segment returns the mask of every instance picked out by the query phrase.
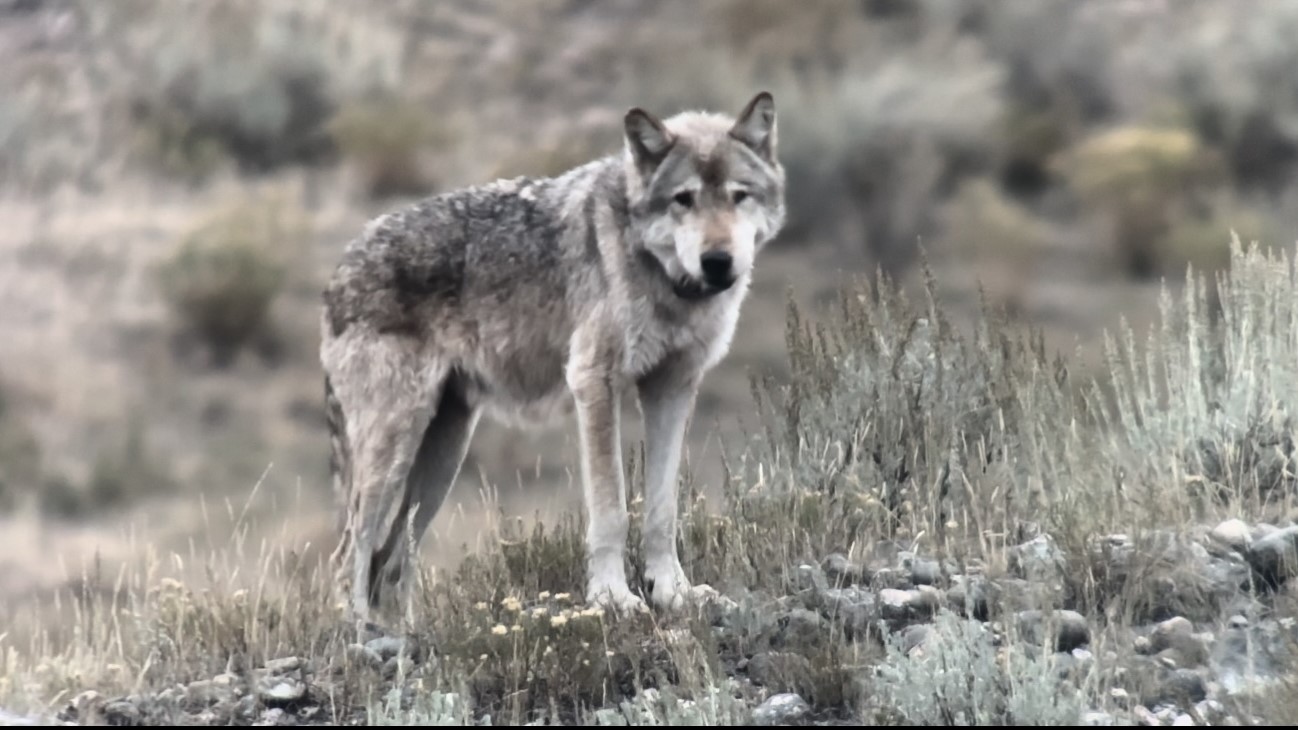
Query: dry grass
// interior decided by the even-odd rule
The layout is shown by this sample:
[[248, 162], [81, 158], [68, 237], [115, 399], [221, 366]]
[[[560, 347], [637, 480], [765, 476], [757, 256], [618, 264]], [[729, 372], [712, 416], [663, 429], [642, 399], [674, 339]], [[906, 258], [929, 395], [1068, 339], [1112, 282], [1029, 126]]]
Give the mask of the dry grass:
[[[792, 12], [780, 3], [528, 3], [158, 2], [134, 0], [13, 10], [0, 34], [0, 187], [0, 329], [7, 411], [0, 415], [0, 508], [8, 618], [60, 583], [49, 562], [101, 556], [109, 588], [65, 600], [45, 644], [9, 632], [0, 704], [60, 705], [59, 688], [132, 692], [289, 652], [328, 666], [341, 661], [329, 609], [284, 617], [284, 601], [320, 599], [325, 585], [307, 570], [331, 535], [315, 347], [319, 286], [345, 240], [399, 198], [503, 175], [553, 172], [616, 145], [624, 106], [734, 108], [761, 85], [775, 90], [791, 182], [791, 229], [762, 265], [734, 354], [708, 383], [690, 445], [697, 492], [684, 515], [689, 572], [741, 597], [754, 592], [750, 632], [719, 642], [691, 623], [696, 649], [671, 648], [662, 627], [629, 625], [610, 635], [629, 665], [557, 675], [597, 656], [540, 623], [494, 645], [470, 599], [482, 580], [527, 598], [576, 584], [574, 525], [554, 526], [552, 515], [578, 506], [569, 433], [530, 436], [484, 427], [465, 473], [500, 488], [506, 514], [544, 506], [546, 532], [509, 548], [480, 545], [460, 584], [436, 576], [415, 615], [464, 639], [446, 668], [410, 678], [473, 701], [389, 708], [390, 680], [353, 666], [321, 685], [326, 717], [383, 721], [464, 711], [516, 720], [542, 710], [567, 718], [628, 696], [628, 686], [670, 679], [717, 718], [742, 716], [721, 679], [752, 653], [769, 649], [803, 658], [771, 673], [823, 712], [854, 713], [859, 671], [883, 655], [833, 634], [789, 649], [763, 620], [784, 610], [800, 570], [835, 550], [865, 561], [881, 537], [994, 575], [1007, 571], [1005, 549], [1033, 522], [1056, 535], [1075, 578], [1064, 590], [1090, 617], [1118, 615], [1095, 642], [1121, 649], [1127, 624], [1156, 613], [1144, 585], [1187, 580], [1165, 555], [1112, 572], [1088, 550], [1096, 535], [1125, 530], [1138, 545], [1158, 545], [1157, 531], [1235, 514], [1259, 520], [1285, 514], [1293, 469], [1282, 448], [1293, 427], [1277, 407], [1293, 390], [1282, 288], [1208, 295], [1188, 318], [1183, 270], [1221, 271], [1228, 233], [1283, 243], [1294, 216], [1295, 99], [1285, 83], [1292, 9], [1236, 14], [1214, 4], [842, 2]], [[285, 187], [312, 227], [274, 298], [273, 314], [223, 370], [196, 361], [171, 336], [175, 324], [154, 272], [198, 221], [234, 201]], [[426, 557], [446, 571], [458, 562], [452, 545], [481, 531], [471, 486], [460, 513], [440, 519]], [[1116, 251], [1155, 262], [1134, 267], [1169, 277], [1159, 328], [1159, 282], [1131, 282], [1121, 257], [1096, 256], [1107, 215], [1128, 220]], [[1060, 174], [1050, 161], [1085, 158], [1109, 130], [1155, 130], [1088, 169], [1126, 180]], [[1220, 375], [1190, 338], [1224, 315], [1236, 332], [1271, 332], [1272, 339], [1227, 341]], [[914, 295], [910, 308], [839, 283], [880, 266]], [[981, 315], [977, 278], [1016, 321], [1040, 325], [1036, 340]], [[792, 284], [799, 303], [788, 343], [780, 342], [781, 293]], [[1178, 171], [1208, 158], [1223, 162], [1189, 194]], [[86, 519], [52, 522], [36, 506], [60, 496]], [[680, 712], [667, 694], [623, 707], [623, 714]], [[265, 476], [253, 500], [216, 520], [209, 512]], [[158, 649], [201, 628], [203, 654]], [[921, 245], [932, 254], [931, 283], [913, 265]], [[183, 572], [167, 559], [140, 568], [148, 553], [185, 555]], [[798, 328], [826, 313], [843, 313], [828, 330]], [[763, 377], [756, 405], [744, 387], [746, 370]], [[1214, 599], [1180, 604], [1210, 615]], [[507, 487], [518, 482], [537, 492], [524, 500]], [[116, 528], [138, 522], [142, 532], [128, 540]], [[299, 563], [284, 552], [311, 543]], [[164, 575], [182, 585], [155, 591]]]
[[[1113, 354], [1115, 406], [1073, 397], [1064, 367], [991, 318], [969, 336], [948, 327], [936, 300], [913, 306], [884, 286], [877, 299], [845, 297], [843, 320], [810, 329], [790, 310], [791, 386], [754, 386], [766, 435], [734, 455], [719, 511], [689, 487], [683, 493], [682, 557], [691, 579], [712, 585], [739, 602], [683, 616], [614, 617], [581, 605], [583, 525], [578, 517], [525, 528], [513, 519], [493, 523], [453, 570], [423, 570], [404, 626], [419, 660], [385, 674], [358, 661], [321, 563], [249, 540], [249, 510], [229, 507], [230, 541], [166, 557], [119, 575], [89, 573], [54, 605], [71, 619], [36, 632], [25, 646], [6, 642], [0, 704], [25, 711], [53, 711], [82, 689], [144, 698], [133, 703], [150, 723], [180, 716], [189, 701], [163, 690], [231, 673], [233, 682], [256, 682], [267, 661], [298, 656], [309, 698], [296, 706], [333, 722], [400, 715], [385, 699], [393, 688], [454, 693], [473, 716], [514, 723], [542, 719], [578, 722], [656, 688], [701, 700], [759, 652], [804, 657], [806, 670], [796, 675], [767, 674], [768, 688], [798, 688], [822, 719], [907, 711], [909, 700], [864, 699], [860, 691], [870, 665], [901, 672], [898, 655], [881, 653], [876, 631], [852, 632], [832, 620], [809, 623], [789, 607], [814, 598], [802, 567], [836, 551], [866, 563], [882, 539], [963, 566], [983, 564], [990, 577], [1005, 569], [1005, 549], [1030, 521], [1059, 538], [1066, 553], [1087, 563], [1092, 580], [1066, 589], [1065, 605], [1086, 612], [1101, 647], [1137, 624], [1167, 618], [1163, 579], [1184, 566], [1174, 553], [1139, 538], [1149, 524], [1175, 533], [1229, 513], [1260, 517], [1292, 497], [1292, 485], [1262, 485], [1263, 465], [1242, 463], [1211, 491], [1191, 488], [1180, 475], [1196, 473], [1200, 458], [1179, 448], [1229, 438], [1232, 425], [1268, 424], [1297, 406], [1288, 390], [1298, 349], [1293, 333], [1298, 275], [1290, 259], [1245, 251], [1237, 244], [1222, 298], [1224, 328], [1183, 329], [1198, 319], [1197, 298], [1169, 308], [1149, 347]], [[1055, 695], [1026, 681], [1040, 674], [1025, 657], [997, 690], [1014, 718], [1071, 710], [1031, 705]], [[1134, 557], [1119, 575], [1094, 572], [1105, 563], [1088, 546], [1117, 531], [1137, 535]], [[1185, 585], [1194, 575], [1180, 575], [1173, 613], [1211, 619], [1218, 606]], [[1108, 705], [1095, 674], [1088, 673], [1075, 707]], [[1096, 477], [1120, 465], [1132, 483], [1115, 491]], [[241, 721], [245, 707], [210, 707], [216, 721]], [[1121, 377], [1139, 363], [1150, 363], [1153, 380]], [[642, 488], [635, 462], [628, 466], [634, 494]], [[759, 700], [758, 688], [743, 684], [738, 695]], [[639, 524], [640, 499], [632, 499], [633, 525]], [[1112, 672], [1118, 665], [1099, 662], [1093, 672]], [[970, 668], [984, 661], [968, 646]]]

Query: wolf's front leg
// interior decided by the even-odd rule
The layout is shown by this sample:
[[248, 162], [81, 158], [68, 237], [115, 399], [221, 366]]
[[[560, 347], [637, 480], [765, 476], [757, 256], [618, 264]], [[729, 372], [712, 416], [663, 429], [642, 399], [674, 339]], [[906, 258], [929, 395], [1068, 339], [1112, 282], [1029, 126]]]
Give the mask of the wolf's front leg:
[[640, 401], [645, 423], [646, 453], [646, 510], [643, 533], [643, 551], [645, 558], [646, 583], [653, 605], [661, 609], [676, 610], [682, 608], [690, 593], [690, 583], [680, 564], [677, 549], [677, 481], [683, 441], [694, 405], [698, 379], [693, 371], [675, 363], [670, 363], [645, 378], [638, 384]]
[[587, 600], [622, 612], [647, 609], [644, 601], [630, 591], [625, 573], [625, 557], [629, 520], [627, 512], [620, 445], [618, 398], [610, 374], [595, 368], [577, 368], [568, 375], [576, 407], [581, 449], [581, 467], [587, 519]]

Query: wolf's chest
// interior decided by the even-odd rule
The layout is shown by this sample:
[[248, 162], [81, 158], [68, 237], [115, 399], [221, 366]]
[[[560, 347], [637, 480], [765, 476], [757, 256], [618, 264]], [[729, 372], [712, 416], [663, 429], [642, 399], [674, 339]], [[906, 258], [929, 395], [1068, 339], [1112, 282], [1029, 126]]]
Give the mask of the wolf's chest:
[[649, 372], [669, 357], [684, 355], [706, 368], [715, 363], [728, 349], [735, 328], [740, 301], [739, 296], [716, 303], [720, 306], [704, 308], [683, 317], [644, 316], [623, 325], [623, 361], [626, 374], [636, 377]]

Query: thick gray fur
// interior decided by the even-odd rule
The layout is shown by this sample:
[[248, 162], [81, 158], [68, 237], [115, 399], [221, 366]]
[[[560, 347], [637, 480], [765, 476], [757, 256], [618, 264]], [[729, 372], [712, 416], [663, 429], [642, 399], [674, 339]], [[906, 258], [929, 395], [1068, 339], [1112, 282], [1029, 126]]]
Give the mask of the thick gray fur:
[[783, 227], [784, 171], [777, 158], [774, 101], [763, 91], [736, 117], [689, 111], [663, 121], [638, 108], [626, 113], [623, 150], [550, 179], [515, 178], [438, 195], [373, 220], [347, 247], [324, 294], [321, 353], [342, 535], [334, 557], [352, 617], [363, 621], [388, 600], [407, 568], [406, 562], [451, 489], [482, 413], [528, 428], [576, 411], [587, 522], [587, 600], [622, 610], [647, 608], [628, 586], [624, 563], [628, 526], [617, 405], [625, 391], [636, 390], [646, 425], [645, 577], [651, 603], [660, 608], [678, 608], [693, 592], [677, 558], [676, 488], [682, 443], [700, 380], [728, 351], [756, 254]]

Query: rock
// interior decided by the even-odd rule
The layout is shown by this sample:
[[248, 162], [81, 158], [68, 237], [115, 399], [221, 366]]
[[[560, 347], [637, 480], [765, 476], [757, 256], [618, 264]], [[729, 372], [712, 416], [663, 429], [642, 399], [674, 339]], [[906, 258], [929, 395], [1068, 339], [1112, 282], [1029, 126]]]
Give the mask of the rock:
[[1190, 715], [1183, 713], [1178, 713], [1172, 722], [1172, 726], [1193, 726], [1198, 725]]
[[1147, 705], [1164, 704], [1173, 704], [1179, 706], [1189, 706], [1206, 698], [1207, 690], [1203, 677], [1194, 670], [1183, 668], [1159, 670], [1156, 684], [1148, 690], [1142, 698]]
[[292, 719], [281, 707], [270, 708], [263, 712], [259, 720], [252, 725], [256, 726], [273, 726], [289, 724]]
[[770, 697], [754, 710], [752, 719], [755, 725], [763, 726], [788, 725], [798, 721], [807, 715], [810, 711], [810, 707], [799, 695], [791, 693], [782, 693]]
[[381, 636], [367, 642], [364, 647], [374, 652], [382, 659], [386, 660], [399, 655], [407, 651], [408, 647], [408, 643], [404, 638], [391, 636]]
[[796, 569], [793, 576], [796, 588], [800, 591], [811, 591], [820, 592], [825, 590], [829, 587], [825, 572], [818, 566], [810, 564], [801, 564]]
[[906, 627], [903, 631], [901, 636], [902, 650], [908, 654], [913, 650], [923, 645], [932, 633], [932, 627], [927, 624], [917, 624]]
[[883, 568], [874, 572], [870, 581], [872, 587], [883, 589], [904, 589], [911, 586], [909, 572], [891, 568]]
[[346, 655], [352, 661], [359, 664], [376, 668], [382, 666], [384, 659], [380, 654], [367, 646], [359, 644], [349, 644], [346, 648]]
[[1119, 687], [1109, 689], [1109, 698], [1116, 706], [1125, 709], [1131, 707], [1131, 696], [1127, 690]]
[[225, 701], [233, 701], [236, 697], [236, 689], [230, 682], [218, 682], [214, 680], [201, 680], [189, 683], [185, 688], [184, 694], [185, 704], [192, 707], [205, 707]]
[[1034, 582], [1019, 578], [1008, 577], [985, 583], [986, 597], [989, 606], [995, 606], [1007, 612], [1027, 610], [1054, 609], [1061, 607], [1062, 587], [1057, 584]]
[[106, 703], [101, 710], [107, 724], [115, 726], [137, 726], [142, 724], [142, 715], [136, 704], [124, 699], [118, 699]]
[[1137, 705], [1133, 710], [1133, 714], [1139, 723], [1146, 726], [1159, 726], [1161, 723], [1158, 717], [1151, 711], [1143, 705]]
[[865, 582], [865, 572], [862, 566], [850, 560], [844, 555], [840, 553], [831, 553], [822, 562], [822, 568], [827, 577], [832, 584], [842, 586], [857, 585]]
[[1112, 726], [1116, 725], [1116, 718], [1112, 715], [1108, 713], [1100, 711], [1087, 711], [1082, 715], [1081, 724], [1084, 726]]
[[909, 591], [889, 588], [881, 590], [878, 594], [879, 604], [882, 610], [882, 616], [887, 620], [900, 620], [907, 617], [910, 600]]
[[942, 592], [930, 586], [921, 586], [920, 588], [908, 590], [884, 589], [878, 595], [882, 618], [889, 623], [890, 629], [897, 630], [912, 622], [931, 618], [940, 606], [942, 601]]
[[706, 614], [710, 625], [720, 627], [726, 626], [731, 617], [739, 610], [739, 603], [727, 596], [718, 593], [716, 597], [705, 603]]
[[990, 616], [990, 607], [988, 581], [981, 576], [957, 576], [952, 579], [953, 585], [946, 593], [948, 604], [962, 616], [986, 622]]
[[260, 678], [257, 683], [257, 695], [263, 702], [273, 705], [281, 705], [298, 701], [305, 695], [306, 687], [302, 681], [292, 677], [271, 675]]
[[1055, 650], [1059, 652], [1068, 652], [1089, 642], [1089, 628], [1085, 619], [1081, 614], [1070, 610], [1060, 610], [1048, 614], [1038, 610], [1028, 610], [1015, 613], [1016, 624], [1024, 639], [1030, 643], [1039, 645], [1045, 641], [1047, 631], [1054, 631]]
[[1065, 568], [1065, 556], [1049, 535], [1040, 535], [1024, 543], [1010, 548], [1008, 553], [1009, 570], [1017, 577], [1033, 583], [1042, 583], [1054, 586], [1062, 581]]
[[1156, 625], [1149, 637], [1151, 652], [1158, 652], [1170, 647], [1179, 641], [1191, 636], [1194, 630], [1193, 624], [1186, 618], [1178, 616], [1166, 620]]
[[1198, 717], [1200, 721], [1206, 724], [1221, 724], [1226, 718], [1227, 714], [1223, 705], [1219, 701], [1208, 699], [1199, 702], [1194, 705], [1194, 715]]
[[778, 620], [779, 632], [774, 643], [783, 646], [788, 646], [799, 648], [817, 645], [826, 635], [825, 622], [818, 612], [802, 608], [794, 608]]
[[822, 609], [828, 617], [843, 628], [848, 640], [863, 638], [871, 631], [879, 617], [879, 612], [874, 596], [865, 591], [854, 588], [830, 589], [822, 595]]
[[1246, 558], [1250, 566], [1262, 581], [1271, 587], [1277, 587], [1298, 572], [1298, 526], [1291, 526], [1271, 533], [1254, 541], [1247, 549]]
[[935, 586], [942, 580], [942, 566], [935, 560], [916, 558], [910, 563], [910, 581], [917, 586]]
[[274, 675], [281, 675], [296, 671], [301, 668], [301, 660], [295, 656], [292, 656], [283, 658], [271, 660], [265, 663], [264, 667]]
[[1293, 649], [1298, 641], [1298, 633], [1292, 626], [1286, 627], [1282, 622], [1268, 618], [1237, 628], [1227, 628], [1220, 632], [1211, 647], [1209, 665], [1216, 679], [1229, 694], [1259, 690], [1273, 683], [1280, 677], [1288, 674], [1295, 658]]
[[770, 651], [757, 654], [750, 659], [746, 668], [748, 677], [754, 682], [760, 685], [783, 690], [788, 689], [803, 690], [808, 688], [804, 686], [811, 674], [811, 666], [807, 657], [791, 652]]
[[1249, 525], [1241, 520], [1237, 519], [1230, 519], [1222, 522], [1213, 529], [1210, 534], [1213, 539], [1226, 546], [1242, 552], [1246, 549], [1253, 539]]
[[1208, 635], [1195, 634], [1193, 625], [1187, 618], [1177, 616], [1157, 624], [1149, 636], [1146, 653], [1153, 653], [1158, 655], [1160, 659], [1171, 659], [1176, 666], [1191, 667], [1202, 665], [1208, 658], [1208, 642], [1212, 638]]

